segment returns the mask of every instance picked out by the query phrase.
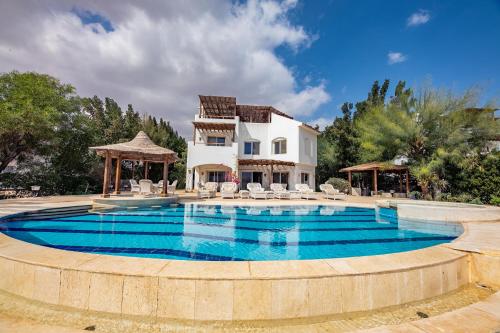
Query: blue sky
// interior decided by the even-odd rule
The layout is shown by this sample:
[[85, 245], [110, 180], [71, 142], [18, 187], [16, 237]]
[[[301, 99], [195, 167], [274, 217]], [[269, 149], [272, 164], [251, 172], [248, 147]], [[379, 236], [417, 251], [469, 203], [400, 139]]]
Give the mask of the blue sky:
[[[387, 78], [391, 80], [390, 94], [398, 80], [406, 80], [407, 85], [417, 87], [431, 79], [433, 86], [452, 89], [459, 92], [474, 85], [480, 85], [484, 90], [484, 101], [499, 96], [500, 90], [500, 1], [356, 1], [335, 0], [331, 1], [304, 1], [299, 3], [289, 19], [294, 23], [302, 25], [307, 32], [318, 37], [310, 47], [296, 52], [281, 46], [278, 52], [286, 64], [294, 69], [301, 80], [297, 80], [299, 85], [314, 84], [316, 80], [326, 80], [326, 90], [332, 96], [331, 101], [321, 106], [311, 119], [323, 116], [329, 118], [339, 114], [338, 105], [345, 101], [358, 101], [365, 98], [374, 80], [382, 81]], [[388, 64], [388, 52], [401, 53], [407, 58], [403, 62]], [[408, 26], [408, 18], [415, 13], [421, 13], [424, 20], [419, 20]]]

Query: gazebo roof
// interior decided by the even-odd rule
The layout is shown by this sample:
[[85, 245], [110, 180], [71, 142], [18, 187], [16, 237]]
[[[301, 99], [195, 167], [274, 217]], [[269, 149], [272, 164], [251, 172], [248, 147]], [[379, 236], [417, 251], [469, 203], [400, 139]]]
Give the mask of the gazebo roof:
[[402, 165], [398, 165], [388, 162], [369, 162], [371, 163], [367, 163], [353, 166], [344, 168], [338, 171], [343, 172], [360, 172], [377, 170], [382, 171], [401, 171], [406, 170], [409, 168], [406, 166]]
[[117, 158], [119, 157], [123, 160], [139, 160], [153, 162], [163, 162], [166, 160], [172, 162], [178, 159], [176, 153], [169, 149], [156, 145], [148, 136], [145, 132], [140, 131], [133, 140], [127, 142], [107, 145], [103, 146], [90, 147], [90, 149], [95, 150], [98, 155], [105, 156], [108, 152], [112, 158]]

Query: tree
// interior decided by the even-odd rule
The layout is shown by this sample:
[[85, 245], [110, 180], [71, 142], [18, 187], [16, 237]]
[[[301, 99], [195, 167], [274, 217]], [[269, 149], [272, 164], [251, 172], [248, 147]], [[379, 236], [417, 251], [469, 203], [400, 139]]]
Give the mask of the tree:
[[388, 79], [385, 79], [381, 88], [378, 81], [374, 81], [374, 82], [366, 100], [356, 103], [356, 111], [354, 115], [354, 119], [358, 118], [365, 114], [368, 109], [372, 107], [376, 107], [384, 104], [385, 102], [386, 94], [388, 90], [390, 82]]
[[0, 172], [4, 170], [11, 161], [23, 159], [33, 154], [41, 154], [50, 149], [54, 136], [54, 132], [62, 116], [74, 107], [75, 100], [74, 89], [71, 85], [63, 84], [58, 80], [48, 75], [38, 74], [33, 72], [21, 73], [15, 71], [8, 73], [0, 74]]
[[498, 122], [494, 121], [493, 107], [475, 108], [477, 97], [477, 90], [468, 90], [464, 94], [456, 96], [446, 91], [441, 91], [426, 87], [415, 97], [410, 90], [404, 90], [404, 82], [397, 85], [395, 97], [387, 104], [368, 107], [364, 114], [357, 119], [356, 126], [361, 142], [361, 159], [365, 161], [381, 160], [386, 161], [402, 156], [406, 158], [411, 166], [412, 175], [416, 178], [425, 194], [431, 190], [435, 192], [443, 188], [449, 182], [445, 179], [450, 169], [443, 166], [454, 164], [459, 171], [476, 165], [485, 153], [488, 141], [499, 132]]

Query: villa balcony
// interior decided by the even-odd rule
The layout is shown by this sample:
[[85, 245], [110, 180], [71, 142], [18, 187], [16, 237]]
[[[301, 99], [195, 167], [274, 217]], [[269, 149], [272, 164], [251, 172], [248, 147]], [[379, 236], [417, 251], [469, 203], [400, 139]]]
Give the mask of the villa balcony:
[[228, 167], [233, 168], [235, 167], [238, 150], [238, 143], [233, 143], [229, 146], [211, 146], [201, 143], [194, 144], [193, 141], [188, 141], [188, 154], [187, 167], [190, 168], [201, 165], [213, 164], [217, 165], [222, 164]]

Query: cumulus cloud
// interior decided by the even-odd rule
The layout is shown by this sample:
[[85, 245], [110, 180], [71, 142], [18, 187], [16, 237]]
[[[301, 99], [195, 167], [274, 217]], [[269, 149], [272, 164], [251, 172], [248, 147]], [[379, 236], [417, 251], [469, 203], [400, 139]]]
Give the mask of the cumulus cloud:
[[421, 9], [408, 17], [407, 22], [407, 26], [411, 27], [421, 25], [427, 23], [430, 19], [430, 15], [429, 11]]
[[389, 52], [387, 56], [388, 58], [388, 64], [390, 64], [390, 65], [403, 62], [407, 60], [407, 56], [400, 52]]
[[151, 0], [138, 2], [130, 0], [92, 1], [75, 0], [65, 1], [48, 0], [38, 1], [6, 1], [0, 13], [0, 72], [33, 70], [50, 74], [75, 85], [81, 96], [95, 95], [112, 97], [122, 104], [132, 103], [137, 111], [167, 118], [183, 134], [190, 133], [191, 121], [197, 107], [197, 94], [229, 95], [237, 97], [239, 103], [272, 105], [297, 117], [311, 115], [321, 105], [331, 99], [323, 84], [311, 85], [299, 90], [294, 72], [275, 53], [276, 48], [285, 45], [298, 52], [310, 46], [314, 39], [302, 27], [291, 23], [288, 18], [297, 1], [267, 1], [251, 0], [243, 4], [228, 0], [165, 2]]

